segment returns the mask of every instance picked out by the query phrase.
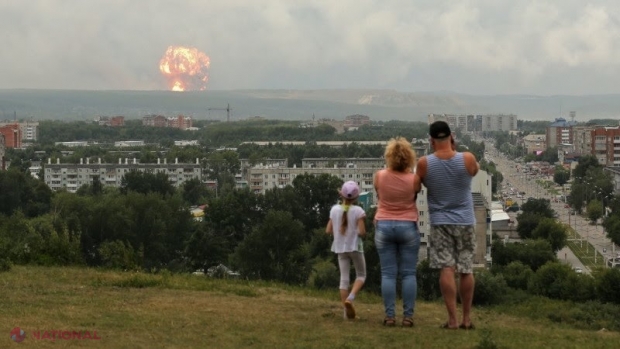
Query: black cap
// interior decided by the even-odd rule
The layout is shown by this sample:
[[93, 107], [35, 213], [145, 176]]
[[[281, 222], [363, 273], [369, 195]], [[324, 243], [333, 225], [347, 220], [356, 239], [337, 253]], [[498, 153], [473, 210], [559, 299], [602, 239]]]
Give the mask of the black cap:
[[434, 139], [442, 139], [447, 137], [451, 135], [451, 131], [449, 125], [444, 121], [435, 121], [430, 125], [429, 132], [430, 137]]

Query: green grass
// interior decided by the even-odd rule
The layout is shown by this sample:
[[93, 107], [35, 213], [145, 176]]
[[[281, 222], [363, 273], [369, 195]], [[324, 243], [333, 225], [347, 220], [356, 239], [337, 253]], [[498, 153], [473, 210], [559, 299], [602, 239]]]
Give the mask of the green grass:
[[[443, 348], [617, 348], [620, 341], [618, 332], [583, 330], [565, 323], [556, 323], [543, 314], [540, 318], [510, 315], [510, 307], [497, 309], [476, 308], [472, 318], [478, 329], [471, 331], [451, 331], [438, 329], [446, 317], [444, 305], [439, 302], [416, 302], [415, 328], [385, 328], [381, 324], [384, 314], [380, 296], [362, 292], [356, 302], [359, 319], [353, 321], [343, 321], [337, 289], [321, 290], [257, 281], [212, 279], [201, 276], [106, 271], [86, 268], [15, 266], [10, 272], [0, 273], [0, 348], [188, 348], [377, 348], [388, 347]], [[45, 330], [96, 331], [101, 340], [36, 340], [31, 337], [32, 332]], [[18, 344], [12, 342], [8, 334], [16, 326], [27, 332], [25, 341]], [[542, 300], [527, 313], [542, 311], [545, 305], [554, 304], [569, 312], [571, 307]]]
[[[584, 266], [592, 270], [599, 267], [606, 267], [605, 262], [604, 256], [595, 249], [593, 245], [588, 242], [578, 233], [571, 227], [567, 227], [570, 241], [567, 241], [567, 245]], [[575, 238], [579, 239], [583, 239], [583, 241], [575, 240]]]

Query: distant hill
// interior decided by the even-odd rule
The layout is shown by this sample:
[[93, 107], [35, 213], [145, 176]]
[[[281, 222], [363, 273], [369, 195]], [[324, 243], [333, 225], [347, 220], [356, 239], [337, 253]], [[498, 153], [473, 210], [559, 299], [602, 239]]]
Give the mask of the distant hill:
[[16, 115], [18, 119], [31, 119], [90, 120], [99, 115], [123, 115], [129, 118], [139, 118], [148, 114], [160, 114], [168, 116], [179, 114], [190, 115], [198, 119], [226, 120], [226, 110], [209, 110], [209, 108], [224, 109], [230, 104], [232, 111], [232, 121], [254, 116], [261, 116], [273, 119], [310, 120], [314, 114], [316, 118], [327, 118], [340, 120], [350, 114], [365, 114], [376, 120], [400, 120], [425, 121], [428, 113], [461, 113], [474, 114], [497, 113], [516, 113], [520, 119], [533, 120], [550, 120], [559, 116], [567, 117], [569, 110], [577, 111], [577, 120], [582, 121], [599, 118], [620, 118], [620, 95], [552, 96], [512, 95], [469, 95], [450, 92], [402, 92], [391, 90], [349, 89], [327, 90], [243, 90], [186, 92], [182, 93], [163, 91], [89, 91], [67, 90], [0, 90], [0, 120], [11, 119]]

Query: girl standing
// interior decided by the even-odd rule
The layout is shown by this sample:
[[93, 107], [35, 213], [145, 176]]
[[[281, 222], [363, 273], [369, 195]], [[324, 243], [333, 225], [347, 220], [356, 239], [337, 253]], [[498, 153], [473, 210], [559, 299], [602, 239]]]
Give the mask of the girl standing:
[[[342, 203], [333, 206], [330, 212], [330, 219], [325, 230], [329, 234], [333, 234], [334, 238], [331, 251], [337, 252], [340, 272], [340, 295], [345, 311], [346, 319], [355, 319], [356, 313], [353, 304], [356, 295], [360, 290], [365, 282], [366, 272], [366, 268], [361, 237], [366, 234], [365, 221], [366, 213], [360, 206], [356, 205], [360, 190], [356, 182], [350, 181], [344, 183], [339, 193], [342, 199]], [[352, 261], [356, 274], [356, 278], [349, 293], [350, 277], [350, 265]]]

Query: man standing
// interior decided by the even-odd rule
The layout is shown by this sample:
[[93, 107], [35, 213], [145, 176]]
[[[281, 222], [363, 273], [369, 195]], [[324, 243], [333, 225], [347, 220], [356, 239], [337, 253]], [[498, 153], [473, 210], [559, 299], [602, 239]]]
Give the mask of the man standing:
[[[473, 258], [476, 246], [474, 206], [471, 191], [471, 181], [478, 171], [479, 166], [474, 155], [468, 152], [457, 152], [449, 125], [443, 121], [436, 121], [430, 125], [429, 132], [434, 153], [423, 157], [418, 162], [416, 172], [427, 189], [427, 200], [431, 227], [429, 239], [429, 255], [431, 268], [441, 269], [439, 283], [448, 314], [448, 321], [440, 327], [448, 329], [474, 329], [470, 316], [474, 291]], [[459, 290], [462, 306], [462, 322], [458, 323], [456, 311], [457, 295], [457, 288], [455, 277], [457, 270], [460, 276], [460, 285]]]

